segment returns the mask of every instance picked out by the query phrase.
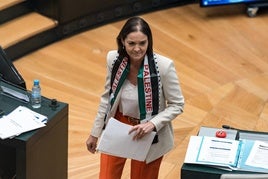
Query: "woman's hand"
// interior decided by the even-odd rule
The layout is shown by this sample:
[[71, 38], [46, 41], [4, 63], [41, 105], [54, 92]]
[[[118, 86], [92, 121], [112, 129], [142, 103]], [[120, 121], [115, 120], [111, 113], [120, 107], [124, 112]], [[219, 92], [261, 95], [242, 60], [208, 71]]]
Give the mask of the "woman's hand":
[[133, 135], [133, 140], [137, 140], [142, 138], [143, 137], [147, 134], [152, 132], [153, 131], [155, 127], [153, 123], [151, 122], [148, 122], [144, 123], [133, 126], [129, 132], [129, 134], [130, 134], [135, 131], [136, 132], [134, 136]]
[[94, 154], [96, 151], [97, 144], [98, 138], [91, 135], [90, 135], [87, 140], [86, 143], [88, 151]]

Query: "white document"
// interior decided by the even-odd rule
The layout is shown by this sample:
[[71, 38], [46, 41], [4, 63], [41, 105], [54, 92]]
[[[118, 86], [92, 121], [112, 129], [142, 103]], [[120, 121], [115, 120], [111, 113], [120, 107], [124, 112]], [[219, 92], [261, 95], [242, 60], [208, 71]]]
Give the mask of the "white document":
[[192, 136], [191, 137], [188, 146], [185, 158], [185, 163], [198, 164], [204, 164], [213, 166], [226, 167], [231, 169], [231, 168], [236, 166], [239, 150], [239, 141], [219, 138], [214, 137]]
[[191, 136], [188, 146], [185, 158], [185, 163], [194, 164], [200, 164], [204, 165], [218, 168], [226, 170], [231, 170], [246, 171], [255, 172], [268, 173], [268, 143], [263, 141], [245, 140], [234, 140], [222, 138], [209, 137], [205, 136]]
[[17, 136], [22, 133], [36, 129], [43, 127], [44, 127], [47, 120], [47, 117], [38, 113], [35, 112], [25, 107], [21, 106], [19, 106], [13, 111], [9, 114], [0, 118], [0, 138], [2, 139], [11, 138]]
[[206, 162], [214, 164], [215, 163], [232, 166], [235, 167], [237, 163], [237, 157], [239, 150], [239, 141], [226, 139], [211, 137], [206, 137], [202, 139], [202, 144], [199, 155], [197, 160], [201, 162]]
[[97, 150], [103, 153], [104, 153], [125, 158], [129, 158], [141, 161], [144, 161], [147, 155], [153, 140], [156, 133], [157, 132], [150, 132], [152, 133], [146, 135], [141, 139], [137, 140], [133, 140], [133, 136], [135, 135], [135, 131], [130, 134], [128, 134], [132, 126], [130, 125], [125, 124], [113, 118], [110, 118], [106, 127], [100, 139], [100, 141], [97, 147]]
[[193, 164], [196, 163], [201, 144], [202, 140], [202, 137], [198, 136], [191, 136], [188, 145], [186, 153], [184, 162], [187, 163]]
[[253, 146], [249, 155], [246, 161], [246, 165], [254, 167], [256, 167], [268, 169], [268, 143], [266, 142], [260, 141], [256, 141]]

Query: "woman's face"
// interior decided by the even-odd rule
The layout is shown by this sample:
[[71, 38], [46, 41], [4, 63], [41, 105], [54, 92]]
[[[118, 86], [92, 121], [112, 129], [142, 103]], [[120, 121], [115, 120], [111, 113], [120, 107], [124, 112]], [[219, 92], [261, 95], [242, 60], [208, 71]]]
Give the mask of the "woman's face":
[[137, 61], [142, 61], [146, 53], [148, 46], [148, 40], [147, 36], [143, 33], [139, 31], [136, 32], [133, 32], [127, 35], [127, 37], [122, 42], [125, 47], [125, 49], [130, 58], [130, 59], [132, 62]]

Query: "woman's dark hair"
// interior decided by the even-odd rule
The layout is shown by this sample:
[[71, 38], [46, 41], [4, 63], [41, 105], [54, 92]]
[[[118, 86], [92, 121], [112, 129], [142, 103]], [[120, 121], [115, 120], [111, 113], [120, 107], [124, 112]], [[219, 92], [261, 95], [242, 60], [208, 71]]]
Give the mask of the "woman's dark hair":
[[137, 32], [139, 31], [146, 35], [148, 39], [148, 46], [146, 54], [150, 57], [153, 55], [153, 44], [152, 33], [150, 28], [148, 24], [145, 20], [140, 17], [131, 17], [133, 18], [129, 18], [122, 28], [116, 40], [117, 40], [118, 50], [119, 56], [126, 56], [127, 54], [123, 46], [122, 41], [123, 39], [124, 41], [127, 36], [127, 35], [133, 32]]

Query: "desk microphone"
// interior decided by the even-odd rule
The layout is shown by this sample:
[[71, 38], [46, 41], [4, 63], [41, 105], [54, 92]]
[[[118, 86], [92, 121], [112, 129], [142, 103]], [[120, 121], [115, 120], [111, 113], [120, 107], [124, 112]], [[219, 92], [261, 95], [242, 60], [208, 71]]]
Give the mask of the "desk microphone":
[[232, 126], [226, 125], [222, 125], [222, 128], [227, 129], [239, 130], [239, 129], [231, 127]]
[[237, 130], [237, 133], [235, 138], [237, 141], [240, 137], [240, 133], [239, 135], [240, 129], [234, 128], [228, 125], [222, 125], [222, 128], [227, 129]]

